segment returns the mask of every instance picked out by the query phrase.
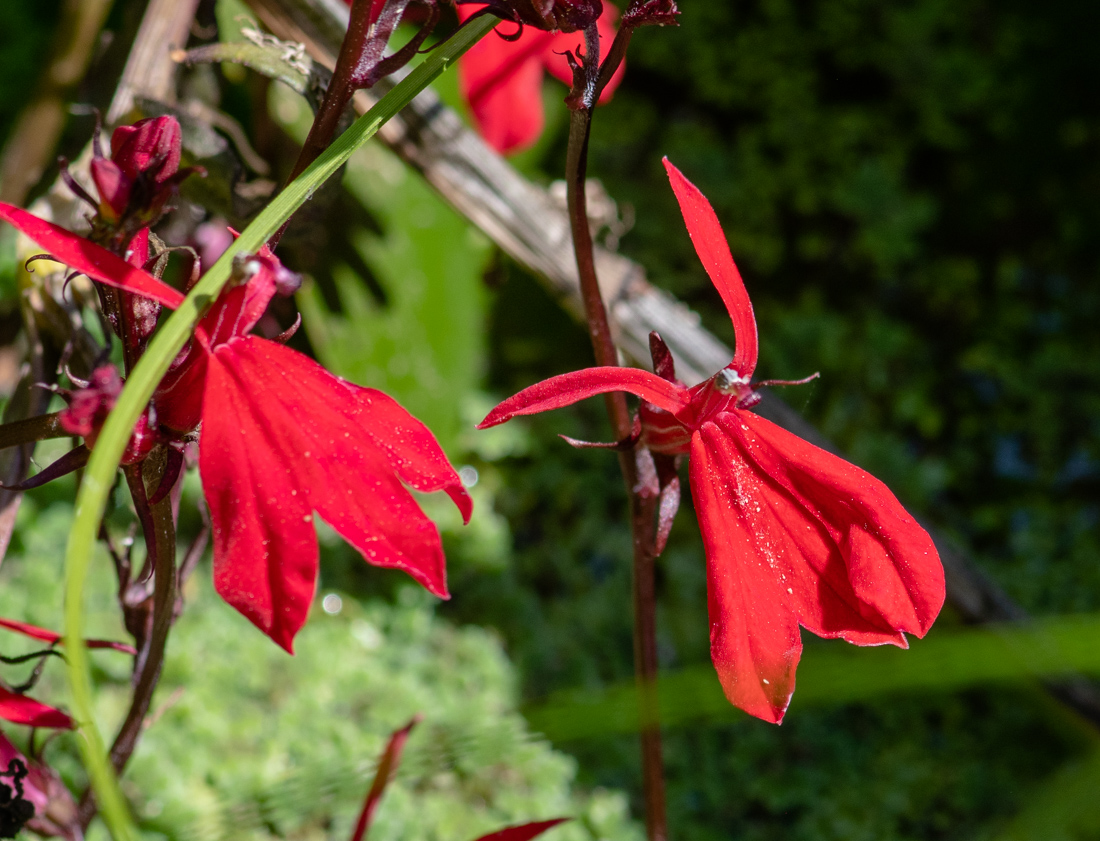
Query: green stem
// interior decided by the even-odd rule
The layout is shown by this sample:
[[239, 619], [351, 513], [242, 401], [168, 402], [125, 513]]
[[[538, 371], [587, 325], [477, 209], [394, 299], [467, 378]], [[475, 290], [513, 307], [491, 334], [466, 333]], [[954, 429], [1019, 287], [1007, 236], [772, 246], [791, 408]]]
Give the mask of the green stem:
[[170, 364], [192, 334], [193, 327], [229, 279], [235, 254], [256, 252], [276, 230], [381, 127], [491, 29], [496, 21], [486, 16], [465, 27], [432, 54], [336, 140], [333, 144], [271, 202], [191, 291], [178, 310], [162, 326], [129, 377], [115, 407], [104, 424], [86, 468], [76, 501], [75, 516], [66, 551], [65, 631], [68, 672], [74, 717], [84, 738], [79, 743], [101, 813], [115, 841], [136, 841], [136, 830], [108, 758], [104, 742], [93, 715], [91, 678], [84, 641], [84, 591], [96, 538], [118, 465], [134, 425]]

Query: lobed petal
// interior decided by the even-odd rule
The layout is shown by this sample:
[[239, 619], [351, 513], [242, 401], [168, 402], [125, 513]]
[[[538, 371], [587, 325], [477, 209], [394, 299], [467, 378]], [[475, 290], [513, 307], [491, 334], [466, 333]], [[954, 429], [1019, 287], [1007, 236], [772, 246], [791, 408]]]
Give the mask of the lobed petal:
[[794, 690], [795, 672], [802, 648], [797, 618], [768, 547], [741, 513], [751, 496], [753, 477], [745, 465], [730, 461], [719, 429], [707, 423], [693, 436], [689, 466], [689, 480], [703, 538], [707, 562], [708, 609], [711, 628], [711, 655], [724, 691], [731, 703], [753, 716], [780, 724]]
[[391, 468], [405, 484], [419, 492], [444, 491], [451, 498], [462, 515], [464, 523], [469, 523], [473, 503], [459, 477], [430, 430], [392, 398], [379, 390], [354, 386], [349, 383], [347, 387], [351, 390], [359, 406], [362, 430], [386, 458]]
[[[719, 415], [715, 421], [741, 459], [768, 482], [766, 495], [775, 515], [797, 539], [793, 539], [823, 585], [818, 594], [820, 613], [812, 615], [810, 603], [802, 605], [804, 625], [826, 636], [839, 636], [861, 645], [888, 642], [904, 645], [901, 632], [924, 636], [939, 613], [945, 598], [944, 572], [931, 537], [912, 518], [883, 483], [856, 466], [818, 448], [751, 412], [738, 411]], [[892, 629], [895, 639], [867, 637], [868, 629], [852, 623], [851, 627], [836, 626], [837, 595], [869, 623], [883, 630]]]
[[533, 414], [564, 407], [596, 395], [619, 391], [633, 394], [669, 412], [676, 413], [687, 406], [686, 390], [647, 371], [625, 367], [596, 367], [557, 376], [532, 385], [502, 402], [491, 411], [477, 428], [484, 429], [503, 423], [517, 416]]
[[664, 157], [663, 161], [695, 249], [704, 267], [723, 300], [733, 324], [735, 336], [735, 355], [730, 365], [743, 377], [751, 377], [758, 360], [758, 336], [752, 305], [739, 272], [733, 259], [724, 233], [712, 207], [702, 192], [683, 175], [668, 159]]
[[154, 300], [174, 310], [182, 303], [184, 296], [176, 290], [144, 271], [131, 265], [118, 256], [88, 240], [12, 205], [0, 202], [0, 218], [8, 222], [50, 253], [54, 259], [97, 281]]
[[292, 653], [293, 638], [305, 622], [314, 593], [318, 566], [318, 547], [309, 503], [294, 461], [280, 450], [280, 442], [272, 436], [271, 423], [295, 423], [295, 415], [271, 417], [257, 398], [258, 394], [227, 365], [211, 359], [207, 368], [199, 465], [203, 488], [211, 518], [214, 555], [214, 584], [218, 593], [280, 646]]
[[75, 725], [72, 719], [64, 712], [43, 704], [31, 698], [13, 692], [0, 686], [0, 718], [18, 724], [34, 727], [44, 727], [62, 729], [72, 729]]
[[[210, 357], [204, 400], [200, 463], [205, 489], [209, 472], [220, 513], [211, 508], [214, 529], [216, 579], [244, 575], [248, 582], [266, 580], [273, 583], [265, 589], [234, 587], [231, 602], [288, 650], [294, 634], [304, 621], [316, 578], [317, 554], [311, 515], [315, 511], [374, 565], [402, 569], [435, 595], [447, 598], [445, 563], [438, 532], [401, 481], [405, 478], [414, 487], [446, 490], [466, 517], [470, 503], [454, 471], [441, 470], [442, 453], [428, 431], [395, 404], [389, 405], [372, 393], [332, 376], [313, 360], [275, 343], [248, 335], [219, 346]], [[245, 458], [250, 468], [236, 481], [220, 461]], [[265, 530], [281, 535], [295, 546], [285, 551]], [[388, 434], [404, 435], [399, 445], [380, 446]], [[294, 619], [276, 627], [273, 619], [280, 610]], [[291, 579], [281, 583], [288, 562]], [[296, 565], [284, 558], [290, 553], [298, 559]]]
[[744, 452], [742, 441], [756, 417], [749, 412], [735, 411], [721, 414], [702, 427], [715, 463], [723, 465], [726, 473], [736, 479], [738, 492], [728, 516], [737, 519], [748, 533], [755, 535], [758, 550], [766, 557], [800, 625], [820, 636], [830, 638], [839, 637], [860, 645], [888, 643], [907, 647], [904, 635], [871, 606], [864, 603], [854, 591], [843, 555], [830, 532], [818, 518], [817, 512], [810, 510], [781, 487]]

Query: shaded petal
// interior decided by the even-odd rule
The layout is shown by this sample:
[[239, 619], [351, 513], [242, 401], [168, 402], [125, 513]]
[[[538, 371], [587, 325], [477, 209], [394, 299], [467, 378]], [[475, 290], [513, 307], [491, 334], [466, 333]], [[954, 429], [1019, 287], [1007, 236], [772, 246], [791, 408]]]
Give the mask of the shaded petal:
[[28, 697], [14, 693], [0, 686], [0, 717], [13, 723], [27, 725], [34, 727], [43, 727], [63, 729], [71, 729], [75, 726], [73, 721], [68, 715], [61, 711], [43, 704]]
[[144, 271], [131, 265], [121, 258], [88, 240], [12, 205], [0, 202], [0, 218], [8, 222], [50, 253], [56, 260], [102, 283], [141, 295], [174, 309], [182, 303], [184, 296], [176, 290]]
[[[931, 538], [912, 518], [883, 483], [856, 466], [818, 448], [751, 412], [736, 411], [719, 415], [715, 420], [737, 453], [758, 474], [766, 477], [769, 489], [765, 496], [778, 520], [783, 523], [802, 552], [805, 562], [843, 600], [850, 603], [869, 624], [923, 637], [937, 616], [945, 598], [944, 572]], [[810, 604], [802, 604], [803, 623], [817, 634], [842, 637], [856, 643], [903, 642], [899, 640], [861, 638], [867, 628], [839, 628], [827, 611], [836, 604], [821, 588], [819, 602], [822, 613], [812, 614]]]
[[645, 370], [623, 367], [596, 367], [557, 376], [532, 385], [502, 402], [490, 412], [477, 428], [482, 429], [497, 425], [517, 416], [533, 414], [563, 407], [595, 395], [619, 391], [634, 394], [667, 411], [675, 413], [687, 406], [686, 390]]
[[[62, 643], [64, 639], [62, 635], [56, 632], [30, 624], [4, 618], [0, 618], [0, 627], [22, 634], [28, 637], [52, 644]], [[112, 649], [135, 655], [137, 651], [131, 646], [118, 642], [88, 638], [85, 642], [86, 647], [91, 649], [104, 648]]]
[[178, 432], [187, 433], [196, 427], [202, 419], [203, 400], [209, 352], [202, 342], [205, 336], [200, 333], [196, 338], [192, 338], [175, 360], [154, 393], [153, 402], [158, 423]]
[[797, 618], [766, 546], [743, 515], [744, 500], [752, 494], [753, 475], [743, 463], [730, 464], [725, 437], [713, 424], [706, 424], [692, 438], [689, 479], [703, 538], [707, 561], [708, 606], [711, 629], [711, 655], [725, 693], [730, 702], [753, 716], [775, 723], [780, 723], [794, 691], [795, 671], [802, 648]]
[[734, 262], [725, 236], [714, 210], [704, 195], [665, 157], [663, 161], [695, 249], [710, 278], [721, 296], [733, 323], [735, 335], [735, 353], [731, 366], [743, 377], [750, 377], [755, 369], [758, 356], [758, 340], [756, 324], [751, 303], [740, 274]]
[[527, 26], [517, 42], [508, 42], [494, 35], [480, 40], [459, 60], [459, 84], [480, 133], [489, 145], [502, 154], [518, 151], [533, 144], [541, 133], [544, 123], [542, 88], [544, 73], [543, 55], [553, 40], [553, 35]]
[[475, 841], [529, 841], [553, 827], [570, 820], [568, 817], [508, 827], [493, 833], [480, 837]]
[[[292, 461], [282, 453], [270, 430], [271, 419], [256, 400], [257, 392], [242, 384], [229, 368], [212, 358], [208, 366], [205, 389], [205, 404], [214, 410], [205, 412], [200, 447], [200, 473], [211, 518], [214, 550], [214, 581], [217, 592], [280, 646], [292, 653], [293, 637], [305, 622], [314, 593], [318, 564], [318, 549], [310, 506]], [[292, 415], [275, 419], [283, 423], [296, 421]]]

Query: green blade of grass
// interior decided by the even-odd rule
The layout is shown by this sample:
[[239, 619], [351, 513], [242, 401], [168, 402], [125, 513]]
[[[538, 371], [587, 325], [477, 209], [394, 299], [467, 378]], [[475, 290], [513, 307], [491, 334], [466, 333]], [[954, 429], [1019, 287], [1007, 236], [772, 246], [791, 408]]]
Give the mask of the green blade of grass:
[[[913, 640], [909, 651], [888, 646], [861, 649], [835, 641], [808, 644], [799, 667], [797, 685], [789, 715], [806, 706], [857, 702], [902, 692], [948, 692], [982, 685], [1056, 678], [1078, 674], [1100, 675], [1100, 614], [1042, 619], [1025, 626], [1004, 626], [956, 631], [933, 632], [926, 640]], [[639, 727], [638, 701], [633, 682], [598, 692], [563, 692], [526, 712], [531, 726], [555, 741], [589, 738], [614, 733], [636, 732]], [[702, 719], [727, 720], [742, 715], [725, 698], [712, 667], [707, 664], [661, 675], [658, 690], [662, 726], [675, 726]]]

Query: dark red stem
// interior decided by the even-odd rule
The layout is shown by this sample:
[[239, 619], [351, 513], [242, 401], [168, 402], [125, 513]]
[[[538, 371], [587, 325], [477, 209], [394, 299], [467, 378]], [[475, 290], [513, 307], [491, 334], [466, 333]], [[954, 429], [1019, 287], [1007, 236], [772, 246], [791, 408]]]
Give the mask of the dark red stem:
[[[175, 568], [176, 535], [170, 496], [150, 506], [148, 488], [158, 486], [165, 463], [162, 452], [162, 457], [151, 457], [143, 463], [148, 469], [136, 464], [124, 469], [133, 501], [141, 522], [154, 579], [150, 625], [147, 636], [138, 639], [139, 651], [135, 663], [134, 686], [130, 707], [110, 751], [110, 758], [116, 773], [121, 773], [136, 748], [162, 670], [167, 639], [174, 618], [176, 573]], [[96, 803], [90, 788], [81, 799], [79, 810], [80, 826], [86, 830], [96, 812]]]
[[[636, 459], [640, 456], [638, 446], [620, 454], [620, 465], [631, 504], [631, 521], [633, 544], [633, 595], [635, 668], [641, 708], [641, 741], [646, 828], [648, 841], [664, 841], [668, 838], [662, 750], [656, 691], [657, 672], [655, 566], [655, 533], [658, 498], [640, 492]], [[587, 157], [592, 117], [592, 105], [616, 67], [599, 70], [598, 82], [586, 92], [587, 107], [576, 108], [571, 114], [566, 170], [567, 200], [575, 254], [587, 322], [597, 364], [601, 366], [618, 366], [618, 358], [598, 280], [586, 201]], [[616, 441], [630, 438], [633, 423], [623, 393], [611, 393], [605, 399]], [[627, 34], [617, 51], [614, 45], [608, 60], [620, 64], [629, 38]], [[598, 53], [592, 47], [592, 38], [587, 38], [589, 46], [585, 60], [598, 62]], [[589, 78], [595, 77], [595, 68], [587, 68]]]

